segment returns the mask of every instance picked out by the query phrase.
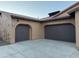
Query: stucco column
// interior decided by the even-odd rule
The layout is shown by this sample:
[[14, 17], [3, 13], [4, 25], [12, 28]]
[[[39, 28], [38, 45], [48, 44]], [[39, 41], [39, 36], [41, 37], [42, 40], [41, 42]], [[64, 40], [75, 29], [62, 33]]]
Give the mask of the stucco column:
[[75, 12], [75, 26], [76, 38], [76, 46], [79, 50], [79, 10]]

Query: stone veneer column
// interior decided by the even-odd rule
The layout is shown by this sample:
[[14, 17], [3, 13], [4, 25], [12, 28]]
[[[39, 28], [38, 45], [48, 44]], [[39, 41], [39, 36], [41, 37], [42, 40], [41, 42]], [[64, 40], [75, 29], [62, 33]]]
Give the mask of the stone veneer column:
[[3, 32], [2, 30], [3, 36], [3, 40], [8, 42], [9, 43], [13, 43], [11, 42], [12, 40], [12, 20], [10, 14], [5, 12], [2, 12], [1, 17], [2, 17], [1, 20], [1, 24], [2, 28]]

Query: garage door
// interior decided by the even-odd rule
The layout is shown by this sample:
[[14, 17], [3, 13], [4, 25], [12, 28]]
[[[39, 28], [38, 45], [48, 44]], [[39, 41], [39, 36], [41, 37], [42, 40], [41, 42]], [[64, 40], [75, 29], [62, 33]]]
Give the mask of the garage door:
[[20, 24], [20, 26], [19, 24], [16, 28], [16, 35], [15, 33], [16, 37], [15, 41], [17, 42], [27, 40], [29, 40], [29, 26]]
[[60, 24], [58, 25], [51, 25], [45, 26], [45, 38], [47, 39], [58, 40], [71, 42], [75, 42], [75, 29], [74, 25], [70, 24]]

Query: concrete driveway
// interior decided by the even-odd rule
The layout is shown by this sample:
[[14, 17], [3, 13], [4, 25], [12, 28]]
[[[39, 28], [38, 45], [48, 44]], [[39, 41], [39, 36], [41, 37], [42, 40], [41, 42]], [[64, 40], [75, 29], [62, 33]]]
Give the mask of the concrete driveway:
[[50, 40], [41, 39], [39, 40], [33, 40], [25, 41], [14, 44], [3, 46], [0, 47], [0, 57], [9, 58], [68, 58], [75, 57], [79, 57], [79, 51], [76, 49], [75, 44], [76, 43], [72, 43], [60, 41]]
[[2, 40], [0, 40], [0, 46], [8, 45], [9, 43], [6, 42]]

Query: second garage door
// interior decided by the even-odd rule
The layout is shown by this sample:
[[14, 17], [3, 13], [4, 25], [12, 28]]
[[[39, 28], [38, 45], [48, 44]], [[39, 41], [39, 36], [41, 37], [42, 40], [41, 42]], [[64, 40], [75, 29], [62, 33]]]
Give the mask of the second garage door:
[[49, 25], [45, 26], [45, 38], [47, 39], [58, 40], [71, 42], [75, 42], [75, 29], [74, 25], [70, 24], [60, 24], [58, 25]]

